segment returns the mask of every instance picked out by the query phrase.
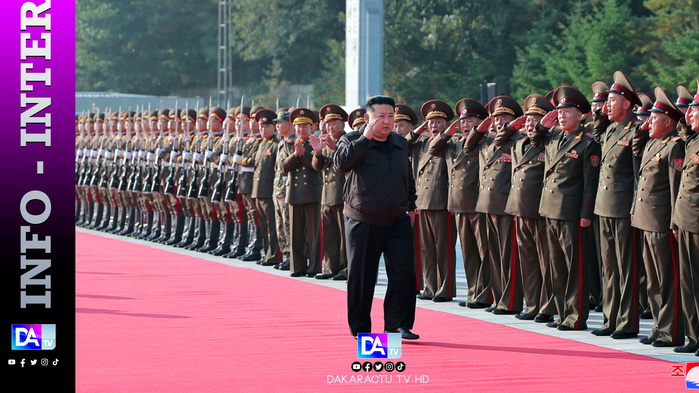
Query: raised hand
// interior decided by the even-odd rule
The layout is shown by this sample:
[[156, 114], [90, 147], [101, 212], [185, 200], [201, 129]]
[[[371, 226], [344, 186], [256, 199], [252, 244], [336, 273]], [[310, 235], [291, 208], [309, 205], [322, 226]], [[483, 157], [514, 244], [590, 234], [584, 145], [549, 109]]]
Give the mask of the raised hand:
[[447, 136], [451, 136], [455, 134], [458, 129], [459, 123], [459, 119], [457, 119], [444, 131], [444, 135]]
[[649, 131], [651, 127], [650, 121], [650, 117], [644, 121], [640, 128], [641, 130], [645, 131]]
[[299, 157], [303, 156], [305, 153], [305, 149], [303, 141], [300, 139], [296, 139], [294, 143], [295, 155]]
[[480, 133], [487, 133], [493, 121], [493, 117], [489, 116], [487, 118], [480, 123], [476, 129], [476, 131]]
[[509, 127], [513, 129], [518, 131], [523, 128], [524, 125], [526, 120], [526, 115], [524, 115], [517, 118], [509, 123]]
[[311, 146], [316, 153], [320, 153], [322, 149], [323, 145], [322, 141], [316, 136], [314, 135], [310, 135], [309, 138], [309, 142]]
[[364, 137], [368, 139], [372, 139], [373, 137], [373, 133], [372, 133], [374, 125], [375, 125], [376, 121], [377, 120], [375, 120], [370, 123], [366, 125], [363, 135]]
[[557, 109], [555, 109], [551, 111], [540, 120], [540, 124], [545, 128], [550, 128], [554, 126], [557, 122], [557, 117], [558, 113]]
[[414, 130], [414, 133], [418, 135], [422, 135], [427, 129], [427, 121], [424, 121], [419, 127]]

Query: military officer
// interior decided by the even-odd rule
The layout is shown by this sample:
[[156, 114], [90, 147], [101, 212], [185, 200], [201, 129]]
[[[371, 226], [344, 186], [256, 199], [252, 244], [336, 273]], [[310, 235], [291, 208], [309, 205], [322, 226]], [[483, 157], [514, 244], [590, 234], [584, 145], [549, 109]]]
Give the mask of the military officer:
[[[603, 121], [595, 130], [595, 139], [602, 145], [601, 166], [594, 213], [599, 217], [600, 229], [600, 245], [605, 281], [603, 292], [605, 322], [601, 328], [593, 330], [592, 333], [599, 336], [610, 336], [615, 339], [620, 339], [636, 337], [639, 330], [638, 291], [639, 279], [638, 266], [634, 256], [634, 230], [631, 226], [630, 215], [634, 189], [634, 161], [631, 144], [636, 120], [633, 110], [635, 104], [641, 104], [637, 94], [622, 72], [616, 70], [605, 108], [606, 115], [611, 122], [606, 128]], [[605, 114], [599, 114], [602, 119]]]
[[[434, 137], [430, 143], [429, 154], [443, 156], [446, 161], [449, 180], [449, 186], [447, 208], [450, 213], [454, 214], [457, 232], [461, 243], [462, 254], [468, 289], [467, 300], [458, 304], [472, 308], [486, 308], [492, 303], [491, 282], [486, 239], [487, 223], [485, 214], [475, 211], [479, 192], [479, 158], [477, 152], [467, 156], [464, 152], [464, 144], [467, 137], [488, 115], [486, 109], [478, 102], [470, 98], [463, 98], [455, 106], [455, 111], [459, 116], [458, 122], [454, 122], [448, 129]], [[455, 133], [458, 127], [460, 134]]]
[[[503, 152], [494, 145], [495, 135], [486, 135], [487, 130], [492, 126], [498, 131], [507, 123], [523, 115], [522, 107], [513, 99], [507, 96], [497, 96], [490, 101], [488, 108], [490, 115], [468, 137], [464, 148], [466, 153], [479, 152], [480, 167], [479, 169], [480, 187], [476, 211], [485, 213], [487, 218], [487, 241], [491, 266], [491, 285], [493, 296], [493, 305], [485, 310], [498, 314], [519, 314], [522, 310], [523, 300], [521, 270], [514, 251], [514, 218], [505, 209], [511, 188], [511, 169], [512, 159], [511, 155]], [[521, 139], [520, 133], [514, 133], [511, 138]]]
[[321, 214], [322, 218], [321, 229], [323, 271], [314, 277], [318, 279], [347, 280], [347, 253], [345, 239], [343, 212], [343, 190], [345, 182], [345, 174], [336, 172], [332, 164], [337, 142], [344, 133], [344, 129], [348, 116], [346, 112], [339, 106], [334, 104], [327, 104], [321, 108], [319, 112], [327, 132], [321, 134], [320, 138], [312, 135], [309, 138], [313, 151], [312, 167], [323, 175], [321, 206]]
[[441, 100], [429, 100], [422, 105], [421, 113], [426, 122], [410, 133], [407, 138], [410, 153], [413, 159], [419, 159], [415, 169], [418, 217], [419, 222], [420, 262], [425, 287], [418, 299], [446, 302], [451, 301], [456, 294], [455, 257], [456, 228], [454, 218], [447, 209], [448, 192], [449, 182], [445, 157], [429, 155], [430, 141], [445, 129], [454, 116], [452, 108]]
[[357, 108], [348, 115], [348, 123], [351, 129], [355, 131], [359, 130], [365, 123], [365, 115], [366, 111], [365, 108]]
[[286, 270], [290, 270], [290, 248], [289, 207], [286, 201], [286, 193], [288, 176], [284, 175], [283, 170], [283, 166], [284, 162], [289, 155], [293, 154], [294, 148], [293, 148], [295, 136], [293, 126], [289, 119], [290, 113], [287, 108], [280, 108], [278, 116], [274, 121], [280, 142], [275, 165], [274, 192], [275, 216], [278, 241], [282, 255], [283, 263], [274, 266], [275, 269]]
[[546, 219], [548, 244], [552, 271], [554, 299], [558, 315], [557, 319], [546, 325], [561, 330], [585, 330], [589, 310], [588, 269], [583, 263], [580, 231], [580, 227], [588, 227], [592, 222], [599, 171], [600, 157], [600, 148], [592, 139], [592, 135], [585, 133], [584, 127], [580, 124], [584, 113], [590, 112], [590, 105], [585, 96], [575, 88], [568, 86], [561, 86], [554, 92], [553, 99], [557, 109], [550, 112], [538, 123], [531, 139], [533, 147], [543, 147], [545, 155], [545, 169], [542, 195], [538, 213]]
[[308, 140], [311, 133], [312, 125], [317, 120], [314, 113], [310, 109], [304, 108], [296, 108], [290, 115], [290, 121], [294, 124], [294, 128], [297, 138], [294, 142], [294, 151], [285, 159], [283, 167], [283, 175], [288, 176], [286, 201], [289, 205], [291, 250], [290, 267], [292, 277], [308, 276], [313, 277], [321, 271], [322, 263], [320, 256], [320, 206], [322, 187], [322, 175], [312, 167], [312, 148]]
[[682, 308], [684, 315], [684, 327], [686, 338], [684, 345], [675, 348], [674, 351], [680, 353], [688, 353], [695, 352], [699, 357], [699, 306], [697, 300], [697, 293], [699, 293], [699, 153], [699, 90], [693, 100], [684, 118], [689, 127], [686, 137], [684, 166], [678, 195], [673, 216], [673, 222], [678, 226], [678, 249]]
[[[552, 286], [553, 286], [546, 233], [546, 223], [539, 213], [539, 208], [544, 174], [545, 154], [543, 148], [532, 146], [531, 141], [536, 125], [543, 117], [555, 107], [540, 94], [531, 94], [524, 100], [525, 117], [520, 117], [500, 128], [494, 142], [495, 146], [512, 157], [511, 176], [511, 187], [505, 211], [515, 217], [516, 253], [521, 271], [521, 279], [526, 306], [522, 312], [515, 315], [518, 319], [535, 321], [541, 323], [553, 321], [553, 316], [556, 312]], [[511, 138], [522, 127], [527, 136], [523, 138]]]
[[[682, 169], [684, 162], [684, 141], [677, 135], [676, 124], [683, 115], [669, 99], [661, 88], [655, 88], [656, 101], [652, 108], [650, 118], [642, 128], [636, 132], [634, 143], [634, 152], [642, 157], [638, 184], [631, 212], [632, 225], [643, 231], [643, 249], [648, 293], [654, 325], [648, 336], [641, 339], [642, 343], [659, 347], [678, 346], [684, 342], [683, 321], [680, 304], [679, 267], [676, 255], [677, 243], [672, 231], [678, 228], [671, 222], [675, 202], [680, 185]], [[651, 129], [648, 136], [647, 129]]]

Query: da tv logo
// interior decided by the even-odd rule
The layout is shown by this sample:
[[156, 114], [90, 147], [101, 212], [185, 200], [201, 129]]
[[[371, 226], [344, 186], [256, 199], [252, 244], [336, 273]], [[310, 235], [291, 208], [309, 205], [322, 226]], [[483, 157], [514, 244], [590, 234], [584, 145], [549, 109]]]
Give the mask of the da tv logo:
[[12, 324], [12, 350], [53, 350], [56, 346], [56, 326], [53, 324]]
[[401, 344], [402, 341], [400, 333], [359, 333], [357, 342], [358, 344], [358, 358], [362, 359], [371, 358], [388, 358], [395, 359], [400, 358], [402, 353]]

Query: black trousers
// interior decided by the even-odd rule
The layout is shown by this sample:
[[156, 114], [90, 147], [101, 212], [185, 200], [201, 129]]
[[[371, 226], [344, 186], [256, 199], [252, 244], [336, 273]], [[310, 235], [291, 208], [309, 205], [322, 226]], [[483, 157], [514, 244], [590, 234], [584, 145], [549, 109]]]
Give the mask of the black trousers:
[[348, 322], [352, 334], [363, 333], [371, 333], [371, 310], [380, 257], [384, 255], [385, 265], [388, 278], [388, 284], [384, 304], [384, 330], [394, 330], [400, 327], [412, 329], [415, 317], [416, 298], [415, 294], [416, 280], [414, 257], [413, 232], [407, 215], [391, 226], [380, 226], [367, 224], [345, 216], [345, 233], [347, 246], [348, 266], [347, 296], [348, 302]]

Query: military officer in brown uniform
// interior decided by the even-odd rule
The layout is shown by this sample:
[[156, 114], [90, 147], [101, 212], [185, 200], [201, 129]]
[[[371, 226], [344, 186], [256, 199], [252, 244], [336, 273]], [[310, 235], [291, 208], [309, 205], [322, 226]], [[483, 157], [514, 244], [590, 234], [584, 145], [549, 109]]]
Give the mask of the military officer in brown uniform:
[[[545, 153], [541, 147], [533, 147], [531, 141], [536, 125], [547, 113], [554, 109], [553, 105], [539, 94], [532, 94], [525, 99], [525, 115], [507, 124], [499, 130], [494, 145], [512, 157], [511, 188], [505, 211], [515, 217], [516, 253], [521, 271], [521, 278], [526, 308], [514, 317], [524, 320], [534, 320], [541, 323], [551, 322], [556, 311], [553, 296], [553, 281], [549, 257], [546, 230], [546, 223], [539, 213], [545, 162]], [[511, 138], [521, 127], [526, 134], [525, 138]]]
[[339, 105], [327, 104], [320, 109], [320, 116], [327, 129], [327, 134], [321, 134], [320, 138], [310, 135], [309, 140], [313, 149], [313, 157], [312, 162], [313, 168], [322, 174], [323, 178], [321, 205], [321, 214], [322, 218], [321, 229], [323, 271], [314, 277], [318, 279], [347, 280], [347, 255], [345, 239], [343, 211], [344, 204], [343, 197], [343, 190], [345, 182], [345, 174], [336, 172], [332, 164], [337, 141], [344, 135], [344, 128], [348, 115]]
[[599, 145], [592, 140], [592, 135], [585, 133], [584, 127], [580, 124], [584, 113], [590, 112], [590, 105], [585, 96], [576, 89], [568, 86], [561, 86], [554, 92], [553, 100], [557, 105], [557, 109], [548, 113], [539, 123], [531, 139], [533, 147], [543, 147], [545, 155], [545, 170], [542, 195], [539, 209], [539, 213], [546, 218], [548, 245], [552, 270], [554, 299], [558, 315], [557, 319], [546, 325], [561, 330], [584, 330], [589, 312], [588, 269], [584, 264], [582, 254], [580, 227], [588, 227], [592, 222], [599, 171]]
[[289, 119], [290, 113], [287, 108], [280, 108], [278, 116], [274, 121], [277, 132], [280, 139], [275, 167], [274, 194], [275, 216], [277, 227], [277, 235], [282, 255], [283, 262], [279, 265], [274, 266], [275, 269], [286, 270], [290, 270], [290, 246], [289, 207], [286, 201], [286, 193], [288, 176], [284, 175], [283, 170], [284, 162], [289, 155], [293, 154], [295, 136], [293, 126]]
[[365, 108], [357, 108], [348, 115], [348, 123], [351, 129], [355, 131], [359, 130], [365, 123], [365, 115], [366, 111]]
[[[511, 187], [511, 155], [503, 152], [494, 145], [495, 135], [487, 135], [486, 131], [493, 125], [497, 131], [507, 123], [523, 115], [522, 107], [513, 99], [507, 96], [497, 96], [490, 101], [488, 108], [491, 116], [482, 123], [468, 136], [465, 146], [466, 154], [477, 151], [479, 155], [480, 165], [480, 188], [476, 210], [486, 214], [488, 224], [487, 241], [489, 253], [491, 285], [493, 296], [493, 306], [485, 309], [496, 314], [519, 314], [522, 310], [523, 300], [521, 270], [515, 251], [514, 218], [505, 211]], [[511, 138], [520, 138], [521, 134], [515, 133]]]
[[[449, 128], [432, 139], [430, 146], [429, 153], [436, 156], [442, 156], [446, 161], [449, 180], [447, 210], [455, 216], [456, 228], [461, 244], [464, 267], [468, 288], [467, 300], [459, 303], [460, 306], [467, 306], [471, 308], [486, 308], [492, 303], [491, 292], [490, 266], [488, 260], [488, 252], [485, 240], [487, 235], [487, 223], [485, 214], [476, 211], [479, 189], [479, 158], [477, 152], [467, 156], [463, 149], [466, 138], [487, 116], [487, 111], [478, 101], [466, 97], [455, 104], [455, 111], [459, 116], [458, 122], [454, 122]], [[458, 127], [460, 134], [455, 133]]]
[[260, 233], [262, 237], [263, 249], [260, 265], [265, 266], [270, 266], [282, 263], [281, 254], [277, 238], [274, 203], [273, 199], [275, 166], [279, 142], [275, 136], [275, 128], [273, 120], [277, 117], [275, 112], [263, 108], [254, 115], [259, 126], [261, 140], [258, 146], [254, 162], [255, 170], [253, 177], [252, 198], [254, 199], [259, 221]]
[[[605, 322], [601, 328], [593, 330], [593, 334], [600, 336], [610, 336], [615, 339], [631, 338], [637, 336], [639, 329], [638, 291], [639, 281], [638, 266], [634, 256], [634, 230], [631, 226], [630, 215], [634, 189], [634, 159], [632, 151], [632, 142], [636, 119], [633, 110], [635, 104], [640, 104], [640, 99], [622, 72], [618, 71], [614, 75], [614, 83], [611, 88], [605, 108], [608, 118], [613, 122], [605, 128], [604, 121], [595, 126], [595, 139], [602, 145], [601, 166], [594, 213], [599, 217], [600, 231], [600, 245], [605, 281], [605, 287], [603, 291]], [[605, 114], [599, 114], [602, 119]]]
[[[417, 114], [408, 106], [404, 104], [396, 104], [395, 108], [395, 112], [393, 132], [407, 138], [410, 133], [419, 122]], [[419, 273], [416, 276], [416, 293], [420, 293], [424, 286], [422, 271], [420, 261], [419, 224], [419, 220], [414, 220], [412, 226], [414, 237], [414, 259], [415, 271]], [[414, 160], [410, 150], [409, 157], [411, 164], [411, 169], [413, 174], [417, 173], [417, 166], [419, 163], [419, 154]]]
[[695, 96], [685, 117], [688, 128], [686, 136], [684, 166], [673, 219], [678, 228], [678, 235], [677, 233], [680, 276], [681, 297], [684, 316], [684, 327], [686, 338], [685, 345], [675, 348], [675, 352], [682, 353], [696, 352], [699, 357], [699, 302], [697, 294], [699, 290], [699, 92]]
[[[682, 345], [684, 340], [679, 281], [679, 264], [676, 256], [677, 244], [672, 231], [678, 229], [672, 222], [675, 201], [679, 190], [684, 159], [684, 141], [677, 135], [676, 124], [683, 115], [672, 103], [661, 88], [655, 88], [656, 101], [652, 108], [649, 120], [636, 134], [634, 140], [634, 153], [641, 156], [640, 174], [631, 214], [632, 225], [643, 231], [643, 248], [645, 267], [647, 278], [647, 288], [654, 325], [648, 336], [641, 339], [642, 343], [658, 347], [677, 346]], [[650, 135], [644, 130], [650, 128]]]
[[317, 120], [314, 113], [306, 108], [296, 108], [290, 115], [290, 120], [293, 124], [297, 138], [294, 143], [294, 151], [285, 159], [283, 167], [283, 174], [288, 176], [286, 201], [289, 205], [290, 213], [290, 228], [291, 250], [290, 266], [292, 277], [299, 277], [305, 275], [312, 277], [321, 272], [322, 262], [320, 256], [320, 206], [322, 187], [322, 175], [312, 167], [312, 148], [308, 140], [311, 133], [312, 125]]
[[450, 106], [443, 101], [431, 100], [422, 105], [421, 112], [426, 122], [408, 135], [408, 144], [413, 160], [419, 159], [415, 172], [417, 198], [416, 205], [419, 212], [418, 219], [420, 227], [419, 239], [421, 252], [421, 266], [425, 287], [419, 299], [441, 302], [451, 301], [456, 294], [455, 255], [456, 228], [454, 218], [447, 210], [447, 206], [449, 181], [445, 157], [429, 155], [429, 146], [433, 138], [446, 129], [454, 114]]

